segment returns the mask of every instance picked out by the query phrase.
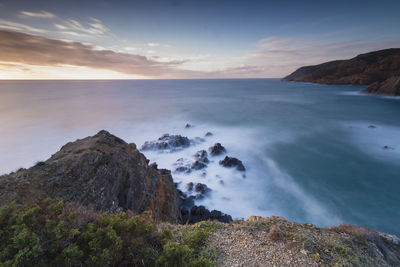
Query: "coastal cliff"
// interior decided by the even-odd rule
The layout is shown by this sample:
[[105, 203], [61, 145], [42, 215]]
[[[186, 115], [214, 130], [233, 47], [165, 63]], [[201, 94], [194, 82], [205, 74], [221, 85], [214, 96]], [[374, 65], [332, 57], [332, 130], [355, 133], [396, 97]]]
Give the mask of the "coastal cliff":
[[318, 65], [301, 67], [291, 74], [282, 79], [288, 81], [309, 82], [323, 84], [335, 84], [370, 85], [364, 92], [366, 93], [388, 95], [400, 95], [400, 48], [392, 48], [358, 55], [350, 60], [339, 60], [323, 63]]
[[188, 211], [180, 209], [186, 200], [184, 193], [176, 189], [170, 171], [158, 168], [155, 163], [149, 165], [147, 159], [136, 147], [105, 131], [101, 131], [95, 135], [66, 144], [49, 159], [30, 168], [0, 176], [0, 266], [185, 266], [398, 266], [400, 262], [400, 240], [396, 236], [353, 225], [344, 225], [328, 228], [322, 228], [306, 223], [295, 223], [278, 216], [266, 218], [252, 216], [246, 220], [232, 220], [229, 216], [217, 211], [210, 212], [203, 207], [192, 207], [189, 213], [189, 219], [182, 220], [184, 214], [188, 215]]
[[0, 177], [0, 204], [3, 205], [15, 201], [20, 204], [31, 203], [40, 198], [48, 198], [74, 203], [79, 206], [83, 205], [92, 208], [97, 211], [112, 213], [129, 210], [135, 214], [139, 214], [146, 210], [151, 211], [155, 219], [176, 222], [180, 218], [179, 203], [178, 195], [170, 173], [161, 171], [149, 165], [144, 155], [140, 153], [135, 144], [129, 144], [117, 137], [112, 135], [106, 131], [101, 131], [95, 135], [65, 145], [49, 159], [43, 162], [39, 162], [34, 166], [28, 169], [21, 169], [16, 172]]

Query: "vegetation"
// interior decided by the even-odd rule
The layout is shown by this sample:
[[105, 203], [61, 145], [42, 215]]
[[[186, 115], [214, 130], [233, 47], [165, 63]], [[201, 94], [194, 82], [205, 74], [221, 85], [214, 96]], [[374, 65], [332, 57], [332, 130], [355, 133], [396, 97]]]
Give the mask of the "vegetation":
[[115, 266], [119, 265], [144, 266], [213, 266], [216, 253], [203, 245], [204, 241], [213, 229], [212, 223], [200, 223], [194, 226], [183, 236], [175, 237], [171, 230], [166, 228], [160, 233], [155, 227], [150, 214], [146, 212], [138, 216], [134, 216], [129, 212], [108, 215], [98, 213], [83, 207], [73, 207], [60, 202], [52, 203], [48, 198], [29, 205], [19, 206], [12, 204], [0, 208], [0, 266]]

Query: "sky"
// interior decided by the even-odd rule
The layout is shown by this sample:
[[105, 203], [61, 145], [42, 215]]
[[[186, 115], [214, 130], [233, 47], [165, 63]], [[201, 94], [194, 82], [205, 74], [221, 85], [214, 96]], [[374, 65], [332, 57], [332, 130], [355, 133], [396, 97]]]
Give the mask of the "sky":
[[289, 74], [301, 66], [321, 63], [332, 60], [352, 58], [358, 54], [386, 48], [400, 47], [400, 0], [362, 1], [323, 1], [290, 1], [282, 0], [246, 1], [170, 0], [159, 1], [145, 0], [115, 1], [98, 0], [94, 1], [0, 0], [0, 79], [158, 79], [181, 78], [279, 78]]

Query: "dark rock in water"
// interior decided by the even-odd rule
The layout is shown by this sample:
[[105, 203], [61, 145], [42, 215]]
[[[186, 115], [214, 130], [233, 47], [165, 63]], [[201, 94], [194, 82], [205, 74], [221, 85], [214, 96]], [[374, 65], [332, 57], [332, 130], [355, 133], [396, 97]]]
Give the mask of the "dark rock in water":
[[208, 158], [207, 157], [208, 155], [206, 151], [204, 150], [199, 150], [194, 156], [196, 160], [192, 165], [191, 168], [197, 170], [199, 170], [205, 168], [209, 162]]
[[196, 199], [200, 199], [204, 198], [207, 193], [211, 191], [211, 189], [206, 186], [207, 185], [201, 183], [197, 183], [195, 187], [195, 192], [198, 192], [195, 197]]
[[197, 160], [192, 164], [191, 168], [195, 170], [199, 170], [204, 168], [208, 166], [204, 163]]
[[188, 122], [185, 126], [185, 128], [189, 128], [194, 127], [190, 124]]
[[373, 125], [369, 125], [368, 128], [375, 128], [377, 127]]
[[209, 148], [210, 154], [213, 156], [222, 155], [220, 154], [226, 153], [226, 149], [219, 143], [216, 143], [215, 145]]
[[173, 135], [165, 134], [162, 136], [154, 141], [146, 141], [141, 148], [141, 150], [170, 150], [172, 151], [185, 148], [190, 146], [191, 142], [188, 138], [180, 135]]
[[201, 193], [201, 194], [205, 194], [211, 190], [207, 187], [207, 185], [201, 183], [197, 183], [195, 187], [195, 191]]
[[182, 214], [185, 212], [190, 211], [190, 210], [194, 205], [194, 201], [195, 197], [193, 196], [188, 197], [186, 194], [181, 191], [182, 190], [177, 189], [177, 190], [179, 197], [179, 206], [181, 214]]
[[187, 189], [188, 191], [192, 191], [194, 186], [193, 182], [189, 182], [187, 185]]
[[192, 167], [190, 163], [186, 160], [182, 158], [180, 158], [173, 164], [176, 166], [177, 166], [174, 171], [174, 173], [190, 173], [191, 171], [191, 167]]
[[205, 137], [209, 137], [214, 135], [210, 132], [207, 132], [205, 135]]
[[239, 159], [232, 157], [228, 157], [227, 155], [224, 159], [219, 162], [219, 164], [225, 167], [237, 167], [235, 168], [239, 171], [245, 171], [245, 168], [243, 164]]
[[208, 157], [208, 154], [206, 150], [201, 150], [197, 152], [196, 152], [195, 156], [194, 154], [195, 159], [201, 162], [205, 163], [209, 163], [209, 161], [207, 157]]
[[129, 144], [106, 131], [100, 131], [96, 135], [68, 143], [43, 164], [11, 174], [0, 176], [0, 202], [2, 206], [15, 200], [17, 204], [33, 203], [37, 198], [44, 198], [48, 197], [54, 200], [61, 200], [92, 208], [98, 211], [111, 213], [129, 210], [134, 214], [139, 214], [146, 210], [150, 210], [155, 219], [174, 222], [180, 219], [179, 198], [171, 176], [169, 172], [157, 170], [155, 164], [148, 165], [146, 157], [137, 149], [135, 144]]
[[181, 167], [177, 167], [174, 171], [174, 173], [189, 173], [191, 172], [191, 168], [184, 166], [179, 166]]
[[191, 224], [207, 220], [215, 220], [226, 223], [230, 223], [233, 221], [231, 216], [216, 210], [212, 210], [211, 212], [203, 206], [194, 206], [189, 210], [191, 211], [185, 210], [187, 211], [182, 212], [182, 219], [183, 223], [189, 223]]

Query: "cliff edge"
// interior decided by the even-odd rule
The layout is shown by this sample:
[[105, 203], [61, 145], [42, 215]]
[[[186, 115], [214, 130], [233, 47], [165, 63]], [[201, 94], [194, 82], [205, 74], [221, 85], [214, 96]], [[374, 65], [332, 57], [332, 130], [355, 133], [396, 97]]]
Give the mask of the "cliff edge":
[[18, 204], [32, 203], [39, 198], [49, 198], [57, 200], [61, 200], [92, 208], [95, 210], [110, 213], [129, 210], [135, 214], [139, 214], [146, 210], [150, 210], [156, 220], [176, 222], [180, 219], [179, 198], [170, 173], [159, 170], [153, 165], [149, 166], [146, 158], [136, 147], [134, 143], [130, 144], [104, 130], [93, 136], [71, 142], [65, 145], [49, 159], [43, 162], [39, 162], [34, 166], [28, 169], [21, 169], [16, 172], [0, 176], [0, 206], [14, 201]]
[[333, 61], [317, 65], [301, 67], [291, 74], [282, 79], [288, 81], [309, 82], [323, 84], [335, 84], [370, 85], [364, 92], [366, 93], [388, 95], [400, 95], [400, 48], [391, 48], [358, 55], [350, 60], [341, 60]]

